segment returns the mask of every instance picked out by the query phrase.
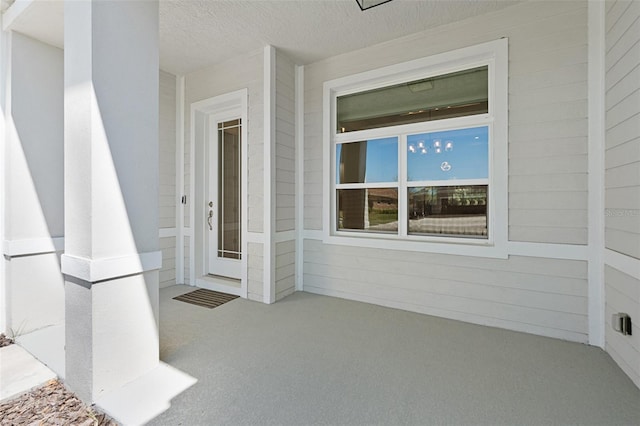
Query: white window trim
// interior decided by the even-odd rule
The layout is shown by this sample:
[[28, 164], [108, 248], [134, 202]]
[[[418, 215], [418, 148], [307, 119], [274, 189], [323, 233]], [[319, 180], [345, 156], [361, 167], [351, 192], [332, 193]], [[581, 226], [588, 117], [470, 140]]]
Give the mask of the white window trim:
[[[508, 220], [508, 40], [506, 38], [340, 78], [325, 82], [323, 88], [323, 243], [397, 250], [402, 250], [494, 258], [507, 258]], [[429, 122], [429, 131], [463, 125], [467, 122], [473, 125], [488, 125], [490, 130], [489, 175], [489, 239], [483, 239], [410, 235], [406, 236], [349, 231], [335, 231], [333, 227], [335, 204], [334, 144], [357, 138], [359, 131], [336, 135], [335, 113], [337, 96], [360, 92], [376, 88], [383, 87], [487, 64], [489, 65], [489, 114], [472, 117], [465, 117]], [[381, 128], [374, 131], [367, 131], [367, 138], [388, 135], [391, 128]], [[416, 128], [424, 129], [424, 122], [394, 127], [402, 127], [402, 132]], [[399, 219], [406, 209], [399, 200]]]

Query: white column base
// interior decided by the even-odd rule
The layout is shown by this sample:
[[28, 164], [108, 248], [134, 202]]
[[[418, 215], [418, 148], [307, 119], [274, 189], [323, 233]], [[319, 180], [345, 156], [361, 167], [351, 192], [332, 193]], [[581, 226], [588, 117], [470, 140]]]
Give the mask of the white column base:
[[147, 373], [157, 367], [159, 358], [158, 316], [159, 292], [159, 271], [151, 271], [146, 273], [95, 283], [91, 283], [68, 276], [65, 283], [66, 299], [66, 381], [84, 402], [94, 402], [103, 395]]

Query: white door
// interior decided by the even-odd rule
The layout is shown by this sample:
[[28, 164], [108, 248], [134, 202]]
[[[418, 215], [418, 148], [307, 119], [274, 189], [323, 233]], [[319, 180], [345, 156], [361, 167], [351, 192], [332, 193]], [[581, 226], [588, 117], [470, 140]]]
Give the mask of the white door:
[[242, 177], [241, 168], [241, 119], [236, 118], [224, 120], [214, 117], [210, 119], [209, 144], [209, 173], [207, 209], [208, 255], [208, 274], [240, 279], [241, 273], [241, 249], [242, 245], [241, 236], [241, 198]]

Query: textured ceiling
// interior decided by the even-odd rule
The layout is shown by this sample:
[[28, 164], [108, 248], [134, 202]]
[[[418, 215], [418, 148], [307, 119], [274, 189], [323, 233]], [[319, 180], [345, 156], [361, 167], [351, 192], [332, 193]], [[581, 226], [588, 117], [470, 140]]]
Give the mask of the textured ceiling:
[[181, 74], [201, 68], [207, 65], [224, 61], [239, 54], [257, 49], [269, 44], [283, 50], [299, 64], [307, 64], [321, 59], [473, 16], [490, 12], [514, 4], [504, 0], [396, 0], [362, 12], [355, 0], [242, 0], [226, 1], [162, 0], [160, 8], [160, 23], [161, 67], [174, 73]]
[[[355, 0], [160, 0], [160, 68], [176, 74], [184, 74], [263, 47], [270, 44], [284, 51], [299, 64], [304, 64], [441, 25], [504, 8], [516, 2], [505, 0], [395, 0], [362, 12]], [[63, 3], [59, 0], [47, 1], [39, 0], [14, 23], [12, 28], [62, 48], [63, 38]]]

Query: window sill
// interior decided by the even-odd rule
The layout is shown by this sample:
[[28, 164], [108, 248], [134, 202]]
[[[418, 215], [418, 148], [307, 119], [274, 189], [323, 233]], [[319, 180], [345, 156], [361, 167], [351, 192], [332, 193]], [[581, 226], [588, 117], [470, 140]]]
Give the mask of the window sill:
[[417, 236], [399, 237], [394, 235], [376, 234], [368, 234], [364, 233], [339, 231], [334, 234], [325, 233], [322, 239], [325, 244], [339, 245], [378, 249], [406, 251], [464, 256], [504, 259], [508, 258], [506, 243], [502, 243], [485, 239], [445, 237], [427, 237]]

